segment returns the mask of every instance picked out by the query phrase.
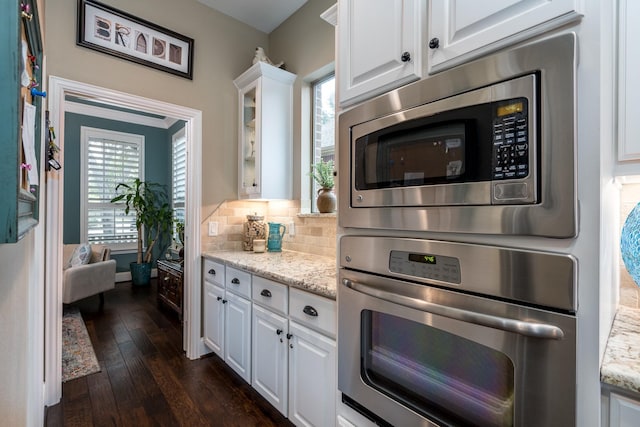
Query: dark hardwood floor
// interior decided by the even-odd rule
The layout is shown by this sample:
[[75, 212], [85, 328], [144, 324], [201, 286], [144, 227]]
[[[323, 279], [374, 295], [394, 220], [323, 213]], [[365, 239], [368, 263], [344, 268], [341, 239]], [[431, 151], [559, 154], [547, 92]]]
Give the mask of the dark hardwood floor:
[[292, 424], [268, 403], [216, 356], [209, 356], [196, 360], [187, 360], [182, 349], [182, 334], [181, 325], [175, 313], [156, 304], [156, 285], [154, 281], [150, 287], [133, 289], [130, 283], [117, 284], [116, 289], [105, 293], [105, 305], [100, 309], [98, 295], [73, 304], [80, 309], [101, 367], [101, 372], [63, 383], [63, 396], [60, 404], [47, 408], [45, 426], [292, 426]]

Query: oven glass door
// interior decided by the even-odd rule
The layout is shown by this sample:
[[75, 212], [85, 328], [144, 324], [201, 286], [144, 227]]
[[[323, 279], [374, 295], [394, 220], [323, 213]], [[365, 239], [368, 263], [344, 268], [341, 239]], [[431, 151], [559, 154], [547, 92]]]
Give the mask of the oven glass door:
[[339, 273], [338, 302], [338, 339], [339, 369], [338, 384], [345, 403], [378, 421], [396, 426], [504, 426], [575, 425], [576, 365], [576, 316], [486, 298], [342, 268]]
[[396, 316], [370, 310], [362, 310], [361, 315], [362, 359], [361, 376], [366, 384], [400, 402], [417, 412], [441, 422], [457, 425], [513, 426], [514, 406], [514, 364], [506, 355], [496, 350], [436, 328]]

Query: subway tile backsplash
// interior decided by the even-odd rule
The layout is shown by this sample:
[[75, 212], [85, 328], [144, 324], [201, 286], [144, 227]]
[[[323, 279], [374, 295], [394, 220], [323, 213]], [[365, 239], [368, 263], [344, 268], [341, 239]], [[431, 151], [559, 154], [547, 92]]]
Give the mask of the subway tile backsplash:
[[[282, 201], [226, 201], [215, 207], [203, 208], [203, 218], [206, 218], [201, 227], [201, 239], [203, 251], [230, 250], [242, 250], [243, 232], [243, 225], [247, 220], [246, 216], [256, 214], [264, 216], [265, 223], [276, 222], [284, 224], [287, 228], [282, 245], [283, 249], [336, 258], [336, 214], [305, 214], [299, 215], [300, 207], [299, 201], [290, 200]], [[208, 225], [210, 221], [218, 222], [218, 236], [208, 236]], [[295, 235], [290, 237], [289, 228], [293, 222]]]

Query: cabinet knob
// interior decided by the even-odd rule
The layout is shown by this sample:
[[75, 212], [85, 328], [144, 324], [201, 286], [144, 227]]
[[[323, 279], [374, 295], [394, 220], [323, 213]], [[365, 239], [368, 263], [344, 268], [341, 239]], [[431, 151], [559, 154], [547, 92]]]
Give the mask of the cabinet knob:
[[222, 299], [222, 303], [225, 304], [228, 302], [226, 299]]
[[240, 280], [237, 278], [233, 278], [231, 281], [232, 284], [240, 284]]
[[277, 329], [276, 332], [277, 335], [281, 335], [283, 332], [283, 330], [281, 329]]
[[411, 61], [411, 54], [408, 52], [403, 52], [401, 56], [401, 61], [403, 62], [407, 62]]
[[310, 316], [317, 317], [318, 315], [318, 313], [316, 309], [311, 306], [307, 305], [303, 308], [303, 313], [304, 313]]
[[272, 295], [270, 291], [266, 289], [263, 289], [260, 294], [260, 295], [268, 298], [272, 297]]
[[217, 298], [217, 302], [218, 301], [222, 300], [222, 297], [218, 296]]
[[288, 339], [290, 340], [293, 336], [291, 333], [287, 333], [286, 335], [287, 339]]
[[432, 38], [429, 42], [429, 48], [434, 49], [440, 48], [439, 47], [439, 39], [437, 38]]
[[209, 270], [208, 273], [215, 276], [216, 274], [216, 272], [213, 268]]

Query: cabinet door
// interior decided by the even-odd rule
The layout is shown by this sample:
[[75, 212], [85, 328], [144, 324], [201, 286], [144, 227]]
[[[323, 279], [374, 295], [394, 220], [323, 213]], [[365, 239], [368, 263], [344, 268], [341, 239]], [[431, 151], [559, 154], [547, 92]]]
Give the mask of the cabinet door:
[[640, 425], [640, 402], [631, 399], [611, 392], [610, 399], [610, 427], [631, 427]]
[[289, 420], [298, 426], [324, 426], [335, 425], [336, 419], [335, 401], [336, 385], [336, 345], [335, 341], [300, 325], [290, 320], [289, 331], [290, 336], [289, 373]]
[[204, 313], [204, 342], [215, 354], [224, 359], [225, 309], [224, 311], [225, 301], [224, 296], [225, 292], [223, 288], [205, 282]]
[[224, 346], [225, 362], [247, 382], [251, 384], [251, 368], [250, 364], [251, 348], [251, 305], [250, 301], [226, 291], [225, 318], [225, 332], [224, 334], [225, 342]]
[[253, 371], [252, 386], [276, 408], [284, 415], [287, 416], [287, 390], [288, 350], [286, 336], [288, 332], [287, 319], [259, 306], [254, 303], [253, 310], [252, 367]]
[[387, 91], [422, 77], [422, 43], [425, 31], [424, 24], [426, 20], [425, 1], [417, 0], [342, 0], [337, 3], [339, 8], [338, 21], [338, 71], [339, 97], [341, 105], [348, 105]]
[[[640, 68], [640, 47], [637, 42], [640, 38], [640, 28], [637, 24], [640, 17], [640, 2], [631, 0], [621, 0], [619, 4], [619, 16], [618, 59], [619, 63], [618, 72], [618, 105], [619, 109], [618, 118], [618, 161], [640, 160], [640, 121], [636, 118], [640, 117], [640, 109], [637, 100], [640, 95], [640, 83], [637, 77], [637, 73]], [[637, 167], [630, 173], [637, 174]]]
[[239, 183], [239, 196], [242, 198], [260, 194], [260, 162], [255, 159], [259, 159], [261, 142], [261, 119], [258, 115], [262, 112], [259, 106], [261, 102], [260, 96], [261, 92], [259, 89], [261, 80], [259, 79], [241, 91], [239, 101], [241, 104], [240, 112], [241, 116], [240, 123], [240, 135], [239, 156], [240, 160]]
[[427, 60], [430, 73], [456, 65], [485, 53], [496, 50], [562, 25], [581, 16], [578, 12], [578, 0], [495, 0], [488, 2], [473, 0], [435, 0], [429, 2], [428, 44], [430, 52]]

